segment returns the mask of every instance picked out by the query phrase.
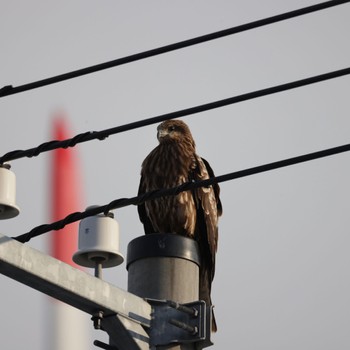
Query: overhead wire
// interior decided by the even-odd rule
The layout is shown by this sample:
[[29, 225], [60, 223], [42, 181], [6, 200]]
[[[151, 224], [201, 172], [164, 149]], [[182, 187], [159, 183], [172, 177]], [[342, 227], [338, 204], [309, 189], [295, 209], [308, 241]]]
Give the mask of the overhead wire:
[[215, 32], [190, 39], [167, 45], [146, 51], [134, 54], [103, 63], [80, 69], [48, 78], [25, 84], [18, 86], [6, 85], [0, 89], [0, 98], [49, 85], [75, 78], [125, 64], [137, 61], [162, 54], [185, 48], [210, 41], [257, 28], [300, 16], [336, 6], [350, 2], [350, 0], [331, 0], [284, 13], [251, 22]]
[[185, 191], [192, 190], [201, 187], [208, 187], [216, 183], [220, 183], [261, 173], [322, 158], [350, 151], [350, 144], [343, 145], [282, 160], [234, 172], [229, 173], [204, 180], [192, 182], [186, 182], [178, 186], [166, 189], [160, 189], [151, 191], [141, 195], [129, 198], [122, 198], [114, 200], [106, 205], [90, 208], [85, 211], [72, 213], [61, 220], [48, 224], [41, 225], [34, 228], [30, 231], [26, 233], [12, 238], [23, 243], [27, 242], [31, 239], [53, 230], [59, 230], [63, 228], [67, 225], [81, 220], [85, 218], [103, 213], [107, 214], [109, 211], [132, 205], [139, 205], [147, 201], [166, 196], [173, 196]]
[[13, 160], [25, 157], [33, 157], [45, 152], [60, 148], [67, 148], [76, 146], [78, 144], [96, 139], [103, 140], [112, 135], [149, 125], [171, 119], [187, 116], [249, 100], [277, 93], [336, 78], [350, 74], [350, 67], [342, 69], [279, 85], [251, 92], [204, 104], [164, 114], [146, 119], [141, 120], [104, 130], [100, 131], [92, 131], [79, 134], [72, 138], [60, 141], [55, 140], [44, 143], [36, 147], [25, 150], [18, 150], [9, 152], [0, 157], [0, 164]]

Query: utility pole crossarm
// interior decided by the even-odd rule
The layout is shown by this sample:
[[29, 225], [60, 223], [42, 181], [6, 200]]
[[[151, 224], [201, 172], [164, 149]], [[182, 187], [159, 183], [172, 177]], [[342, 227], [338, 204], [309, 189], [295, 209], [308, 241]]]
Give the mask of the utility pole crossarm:
[[58, 260], [28, 246], [18, 242], [0, 233], [0, 273], [29, 286], [59, 300], [94, 316], [98, 312], [102, 311], [104, 317], [114, 317], [117, 315], [127, 319], [141, 329], [141, 325], [150, 327], [151, 311], [151, 305], [143, 299], [131, 293], [127, 292]]

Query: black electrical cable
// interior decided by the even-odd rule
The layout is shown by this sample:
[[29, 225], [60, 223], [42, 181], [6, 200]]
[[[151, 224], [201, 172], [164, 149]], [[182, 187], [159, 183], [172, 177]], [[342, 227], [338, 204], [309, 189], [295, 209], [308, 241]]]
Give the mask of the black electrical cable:
[[8, 85], [0, 89], [0, 97], [3, 97], [30, 90], [53, 84], [92, 73], [140, 60], [184, 48], [224, 37], [253, 29], [296, 17], [318, 11], [336, 6], [350, 2], [350, 0], [332, 0], [288, 12], [252, 22], [223, 30], [197, 37], [146, 51], [110, 61], [63, 74], [15, 87]]
[[148, 192], [139, 196], [128, 198], [122, 198], [115, 200], [104, 206], [94, 207], [83, 212], [76, 212], [69, 215], [63, 219], [50, 224], [46, 224], [35, 227], [31, 231], [13, 238], [18, 241], [24, 243], [35, 237], [54, 230], [59, 230], [72, 223], [88, 217], [103, 213], [107, 214], [111, 210], [117, 209], [131, 205], [138, 205], [150, 200], [166, 196], [178, 195], [181, 192], [201, 187], [207, 187], [215, 183], [219, 183], [236, 179], [281, 168], [330, 156], [345, 152], [350, 151], [350, 144], [344, 145], [315, 152], [262, 165], [235, 172], [230, 173], [205, 180], [194, 182], [187, 182], [179, 186], [168, 189], [161, 189]]
[[182, 117], [218, 108], [237, 103], [280, 92], [336, 78], [350, 74], [350, 67], [347, 68], [291, 82], [268, 88], [263, 89], [224, 99], [193, 107], [142, 120], [100, 131], [92, 131], [80, 134], [70, 139], [59, 141], [50, 141], [42, 144], [37, 147], [25, 150], [19, 150], [8, 152], [0, 158], [0, 164], [13, 160], [25, 157], [33, 157], [45, 152], [60, 148], [65, 148], [74, 147], [76, 144], [89, 141], [96, 139], [103, 140], [111, 135], [127, 131], [142, 127], [170, 119]]

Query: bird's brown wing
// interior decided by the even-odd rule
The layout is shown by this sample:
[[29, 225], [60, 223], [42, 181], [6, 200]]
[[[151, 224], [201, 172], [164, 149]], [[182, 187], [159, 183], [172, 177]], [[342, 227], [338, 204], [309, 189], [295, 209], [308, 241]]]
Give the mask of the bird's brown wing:
[[[214, 184], [213, 186], [197, 188], [194, 192], [194, 196], [196, 197], [197, 209], [197, 221], [198, 227], [197, 232], [201, 237], [202, 245], [206, 247], [208, 250], [206, 254], [206, 258], [209, 258], [212, 263], [213, 274], [214, 276], [215, 262], [215, 255], [217, 250], [218, 240], [218, 218], [222, 213], [222, 205], [219, 197], [220, 191], [218, 184]], [[196, 180], [204, 180], [214, 176], [213, 170], [205, 159], [197, 157], [197, 168], [194, 176]]]
[[[218, 184], [217, 183], [212, 185], [213, 188], [216, 200], [217, 206], [217, 213], [218, 217], [222, 215], [223, 210], [222, 208], [222, 204], [220, 198], [220, 188]], [[215, 177], [214, 173], [209, 163], [203, 158], [201, 158], [208, 172], [209, 178]]]
[[[211, 287], [215, 272], [215, 259], [218, 242], [218, 218], [222, 213], [222, 205], [219, 197], [220, 191], [220, 187], [216, 184], [208, 187], [201, 187], [192, 192], [197, 206], [197, 216], [196, 239], [197, 239], [201, 256], [201, 260], [199, 288], [199, 295], [200, 299], [205, 301], [208, 305], [212, 305], [211, 296]], [[214, 176], [214, 173], [208, 162], [204, 158], [197, 157], [197, 167], [194, 176], [194, 180], [204, 180]], [[217, 327], [215, 318], [213, 313], [212, 331], [216, 331]]]
[[[145, 203], [143, 203], [137, 206], [140, 221], [143, 223], [144, 229], [145, 234], [148, 234], [155, 233], [155, 231], [146, 210]], [[142, 175], [141, 177], [138, 192], [138, 196], [143, 194], [146, 192], [144, 186], [144, 178]]]

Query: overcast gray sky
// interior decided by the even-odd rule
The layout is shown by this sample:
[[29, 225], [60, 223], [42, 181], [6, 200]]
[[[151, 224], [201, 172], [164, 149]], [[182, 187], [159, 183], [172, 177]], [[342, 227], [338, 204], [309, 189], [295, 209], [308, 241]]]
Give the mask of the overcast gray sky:
[[[349, 244], [350, 154], [339, 155], [221, 184], [224, 215], [221, 220], [217, 270], [212, 290], [219, 330], [215, 336], [213, 349], [266, 350], [346, 349], [350, 347], [349, 323], [350, 319]], [[350, 66], [349, 32], [350, 28], [350, 4], [345, 5], [196, 46], [17, 95], [0, 98], [1, 130], [0, 153], [33, 147], [50, 139], [52, 116], [58, 111], [64, 111], [69, 117], [72, 133], [103, 129]], [[259, 19], [316, 3], [304, 0], [159, 1], [93, 1], [89, 0], [63, 1], [2, 1], [0, 15], [0, 87], [11, 84], [15, 86]], [[198, 153], [209, 161], [217, 175], [348, 143], [350, 139], [349, 76], [183, 118], [193, 131]], [[137, 191], [141, 161], [156, 145], [156, 124], [147, 127], [78, 146], [84, 186], [84, 206], [107, 203], [116, 198], [134, 196]], [[47, 349], [47, 299], [37, 292], [1, 275], [0, 320], [1, 349]], [[26, 232], [35, 226], [49, 221], [49, 153], [36, 158], [13, 161], [12, 168], [17, 176], [17, 203], [21, 210], [20, 217], [0, 223], [1, 232], [11, 236]], [[115, 212], [121, 228], [121, 248], [124, 255], [129, 241], [144, 233], [135, 207], [128, 207]], [[104, 274], [109, 282], [126, 289], [125, 264]], [[38, 237], [27, 244], [47, 252], [47, 237]]]

